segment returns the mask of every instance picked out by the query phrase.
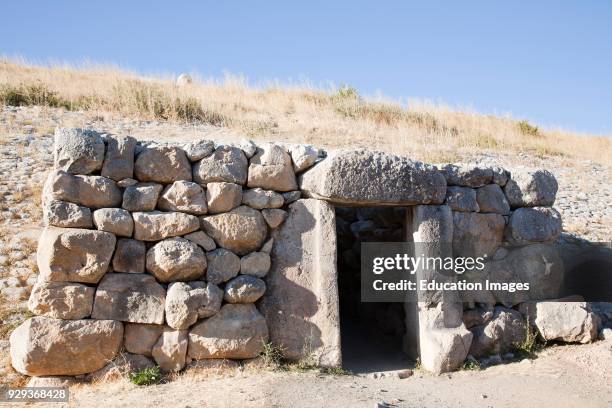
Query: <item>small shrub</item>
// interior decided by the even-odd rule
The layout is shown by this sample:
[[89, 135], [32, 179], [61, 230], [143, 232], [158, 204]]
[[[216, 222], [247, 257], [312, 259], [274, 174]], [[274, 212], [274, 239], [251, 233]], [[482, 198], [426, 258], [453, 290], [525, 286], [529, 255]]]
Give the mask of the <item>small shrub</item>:
[[513, 352], [521, 358], [530, 358], [534, 356], [536, 352], [543, 348], [546, 345], [538, 343], [537, 339], [537, 335], [533, 329], [531, 328], [530, 319], [527, 317], [526, 332], [525, 340], [519, 343], [514, 343], [513, 348]]
[[145, 369], [129, 373], [128, 376], [129, 380], [134, 384], [139, 386], [146, 385], [151, 385], [159, 383], [162, 379], [162, 375], [159, 366], [152, 367], [146, 368]]
[[41, 82], [40, 83], [12, 85], [5, 85], [0, 88], [0, 103], [9, 106], [31, 106], [35, 105], [53, 107], [68, 107], [68, 103], [59, 98], [57, 92], [49, 89], [46, 85]]
[[469, 359], [464, 362], [460, 369], [462, 370], [473, 371], [478, 371], [482, 368], [480, 364], [477, 360], [473, 359]]
[[359, 94], [356, 88], [346, 84], [343, 84], [332, 97], [334, 99], [342, 99], [347, 100], [345, 99], [354, 100], [359, 100], [360, 98]]
[[263, 350], [261, 356], [266, 367], [276, 370], [283, 368], [284, 359], [283, 355], [284, 349], [280, 346], [275, 345], [269, 341], [268, 343], [264, 342], [263, 345]]
[[530, 124], [527, 120], [523, 120], [518, 122], [518, 126], [521, 133], [528, 136], [539, 136], [539, 130], [537, 126], [534, 126]]

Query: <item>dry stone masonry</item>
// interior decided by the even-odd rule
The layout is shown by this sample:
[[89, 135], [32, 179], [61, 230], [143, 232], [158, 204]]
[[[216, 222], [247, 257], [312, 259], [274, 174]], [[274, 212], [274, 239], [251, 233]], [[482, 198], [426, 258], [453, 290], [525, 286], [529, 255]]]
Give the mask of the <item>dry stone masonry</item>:
[[[181, 145], [138, 142], [133, 138], [76, 129], [57, 129], [55, 136], [55, 165], [44, 184], [43, 209], [45, 228], [39, 242], [37, 260], [40, 273], [29, 300], [29, 308], [35, 315], [11, 333], [11, 363], [17, 371], [32, 376], [69, 376], [87, 374], [98, 379], [117, 371], [116, 355], [125, 352], [134, 368], [157, 364], [165, 371], [178, 371], [195, 359], [248, 359], [257, 357], [268, 340], [283, 347], [287, 358], [303, 358], [306, 343], [321, 365], [338, 366], [341, 362], [336, 251], [336, 206], [381, 206], [406, 207], [407, 240], [452, 243], [454, 255], [495, 254], [488, 266], [490, 275], [530, 272], [528, 278], [544, 292], [553, 288], [562, 273], [554, 253], [548, 255], [554, 266], [544, 285], [542, 260], [537, 257], [541, 244], [554, 241], [562, 229], [560, 216], [552, 206], [558, 186], [553, 175], [543, 170], [509, 172], [503, 169], [453, 164], [440, 168], [393, 155], [363, 150], [324, 152], [310, 146], [244, 141], [237, 144], [218, 144], [204, 139]], [[563, 304], [535, 305], [522, 313], [512, 308], [522, 301], [500, 303], [492, 292], [491, 307], [447, 302], [418, 304], [418, 318], [413, 329], [423, 366], [436, 373], [455, 369], [468, 357], [503, 352], [523, 335], [526, 318], [530, 318], [546, 338], [585, 342], [596, 336], [596, 324], [587, 308], [555, 310]], [[572, 313], [581, 332], [562, 327], [559, 316]], [[356, 234], [367, 224], [351, 225]], [[504, 243], [520, 245], [506, 250]]]

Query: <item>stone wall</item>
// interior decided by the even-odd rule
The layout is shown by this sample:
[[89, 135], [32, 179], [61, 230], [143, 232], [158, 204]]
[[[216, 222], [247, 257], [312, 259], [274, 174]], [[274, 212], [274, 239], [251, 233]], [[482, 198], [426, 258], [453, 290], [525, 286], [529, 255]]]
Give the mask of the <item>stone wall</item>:
[[266, 292], [265, 278], [271, 266], [270, 253], [274, 244], [270, 233], [286, 219], [286, 206], [300, 197], [295, 175], [310, 167], [317, 158], [317, 150], [303, 148], [287, 149], [273, 144], [214, 145], [211, 141], [203, 140], [183, 145], [166, 145], [136, 142], [135, 138], [101, 134], [77, 129], [58, 129], [55, 136], [54, 167], [44, 186], [43, 208], [45, 228], [40, 239], [37, 257], [39, 276], [29, 300], [29, 308], [36, 315], [17, 328], [11, 336], [11, 364], [21, 373], [31, 375], [80, 375], [102, 369], [121, 351], [151, 358], [165, 371], [181, 370], [191, 359], [229, 358], [240, 359], [257, 357], [269, 336], [266, 321], [255, 304]]
[[[45, 228], [39, 242], [37, 259], [40, 273], [28, 304], [34, 315], [11, 334], [11, 363], [17, 371], [32, 376], [94, 374], [107, 371], [120, 352], [136, 367], [158, 364], [164, 371], [178, 371], [195, 359], [245, 359], [257, 357], [268, 340], [284, 347], [287, 358], [302, 358], [306, 341], [321, 365], [341, 365], [336, 258], [336, 223], [333, 205], [408, 207], [415, 234], [432, 221], [426, 217], [414, 224], [416, 214], [429, 214], [419, 207], [436, 209], [435, 214], [446, 217], [455, 255], [488, 253], [497, 261], [509, 257], [528, 260], [534, 244], [553, 241], [561, 231], [560, 216], [552, 207], [557, 189], [555, 178], [545, 170], [509, 172], [503, 169], [451, 164], [441, 168], [382, 153], [359, 150], [326, 153], [310, 146], [244, 141], [237, 144], [218, 144], [204, 139], [185, 144], [163, 144], [75, 129], [57, 129], [55, 137], [55, 166], [44, 186], [43, 209]], [[461, 321], [463, 350], [457, 352], [457, 341], [432, 349], [438, 362], [426, 363], [426, 368], [439, 372], [454, 368], [466, 358], [473, 337]], [[491, 320], [471, 320], [467, 327], [480, 327]], [[530, 279], [543, 280], [539, 268]], [[440, 240], [434, 234], [420, 239]]]

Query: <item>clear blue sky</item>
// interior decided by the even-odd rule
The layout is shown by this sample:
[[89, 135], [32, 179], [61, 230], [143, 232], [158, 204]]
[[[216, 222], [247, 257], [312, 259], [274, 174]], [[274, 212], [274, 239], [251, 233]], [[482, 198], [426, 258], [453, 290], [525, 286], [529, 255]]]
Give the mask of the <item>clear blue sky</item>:
[[244, 75], [252, 82], [307, 78], [317, 83], [331, 82], [353, 84], [362, 94], [371, 95], [379, 91], [393, 98], [421, 98], [442, 101], [455, 106], [470, 106], [482, 112], [510, 113], [545, 125], [608, 135], [612, 134], [612, 1], [402, 1], [242, 1], [126, 1], [18, 1], [4, 2], [0, 9], [0, 53], [10, 56], [18, 55], [39, 62], [55, 59], [80, 62], [84, 59], [112, 63], [144, 73], [166, 73], [195, 72], [203, 76], [221, 77], [224, 72]]

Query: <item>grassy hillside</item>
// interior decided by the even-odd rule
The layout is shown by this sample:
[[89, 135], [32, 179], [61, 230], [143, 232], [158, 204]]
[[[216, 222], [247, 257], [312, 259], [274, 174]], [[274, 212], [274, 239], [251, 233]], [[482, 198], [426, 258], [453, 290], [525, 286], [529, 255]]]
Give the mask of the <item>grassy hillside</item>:
[[85, 110], [138, 119], [201, 123], [227, 127], [257, 139], [271, 139], [305, 142], [328, 147], [366, 147], [398, 153], [429, 162], [451, 161], [467, 153], [490, 150], [494, 151], [525, 152], [542, 156], [552, 155], [588, 159], [607, 164], [612, 163], [612, 142], [610, 138], [582, 135], [564, 131], [542, 129], [525, 121], [425, 104], [411, 104], [408, 109], [396, 103], [362, 98], [354, 88], [346, 87], [325, 91], [305, 86], [282, 87], [277, 84], [254, 89], [235, 77], [222, 81], [198, 80], [187, 86], [177, 87], [173, 78], [143, 77], [111, 67], [36, 66], [4, 59], [0, 61], [0, 105], [39, 105], [70, 110]]

